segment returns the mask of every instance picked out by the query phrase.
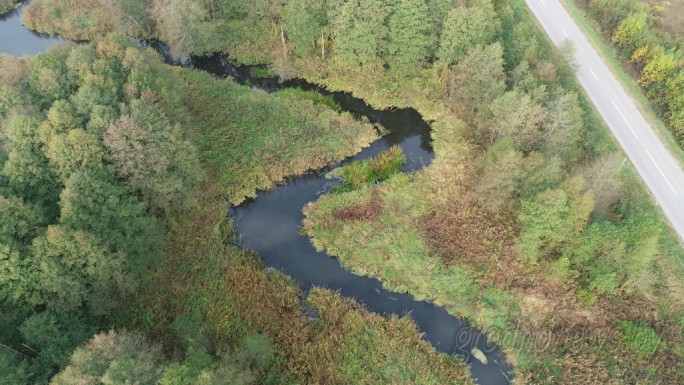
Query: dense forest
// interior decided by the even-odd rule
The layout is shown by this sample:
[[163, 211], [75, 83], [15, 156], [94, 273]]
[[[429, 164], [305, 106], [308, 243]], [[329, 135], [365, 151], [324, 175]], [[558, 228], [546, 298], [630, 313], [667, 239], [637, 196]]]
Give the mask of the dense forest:
[[[58, 49], [29, 59], [0, 58], [0, 165], [0, 208], [0, 304], [2, 311], [0, 366], [15, 377], [0, 380], [8, 384], [39, 383], [72, 384], [89, 377], [122, 384], [131, 373], [143, 383], [177, 384], [252, 383], [470, 383], [466, 367], [455, 358], [437, 353], [419, 336], [409, 318], [381, 318], [322, 288], [301, 294], [289, 278], [262, 268], [257, 256], [236, 246], [225, 201], [236, 203], [286, 178], [350, 155], [377, 137], [373, 128], [300, 91], [265, 94], [192, 70], [172, 68], [125, 36], [164, 40], [177, 57], [221, 52], [244, 64], [267, 64], [270, 72], [284, 78], [302, 77], [334, 89], [351, 91], [378, 107], [414, 107], [432, 124], [436, 161], [422, 172], [409, 175], [394, 173], [404, 158], [394, 149], [377, 159], [335, 170], [346, 182], [307, 208], [303, 229], [316, 244], [356, 273], [378, 276], [388, 288], [433, 301], [482, 329], [508, 353], [519, 384], [678, 384], [684, 382], [684, 251], [575, 82], [569, 47], [553, 49], [520, 0], [327, 0], [175, 0], [117, 1], [33, 0], [23, 19], [34, 30], [94, 43]], [[672, 53], [655, 49], [642, 56], [656, 94], [666, 96], [676, 67], [645, 64]], [[616, 43], [631, 45], [631, 29], [618, 22]], [[321, 320], [310, 323], [300, 310], [303, 302], [316, 310]], [[676, 108], [670, 106], [670, 123], [676, 128]]]

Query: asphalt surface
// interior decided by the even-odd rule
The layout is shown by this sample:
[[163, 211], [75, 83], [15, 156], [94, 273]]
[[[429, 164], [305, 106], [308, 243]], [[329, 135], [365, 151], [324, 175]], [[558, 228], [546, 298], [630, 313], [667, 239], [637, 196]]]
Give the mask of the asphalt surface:
[[597, 52], [591, 45], [567, 11], [558, 0], [526, 0], [527, 4], [554, 44], [559, 45], [566, 40], [572, 41], [576, 49], [575, 60], [579, 67], [577, 75], [579, 81], [589, 97], [634, 166], [680, 238], [684, 241], [684, 173], [680, 165], [665, 147], [652, 128], [646, 121], [632, 100]]

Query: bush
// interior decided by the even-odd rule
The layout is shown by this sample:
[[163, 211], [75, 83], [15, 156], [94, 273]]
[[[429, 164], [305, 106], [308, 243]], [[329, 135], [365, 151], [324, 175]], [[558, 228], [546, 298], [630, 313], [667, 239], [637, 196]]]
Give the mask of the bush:
[[309, 91], [298, 88], [285, 88], [281, 90], [276, 94], [282, 95], [289, 96], [295, 99], [302, 100], [308, 100], [315, 104], [323, 105], [337, 112], [341, 112], [342, 110], [341, 106], [335, 101], [333, 97], [328, 95], [324, 95], [315, 91]]
[[393, 175], [399, 173], [406, 159], [401, 148], [397, 146], [393, 146], [387, 150], [382, 152], [372, 159], [352, 163], [342, 168], [339, 172], [344, 180], [342, 184], [335, 186], [334, 192], [346, 192], [359, 189], [367, 185], [379, 182], [387, 179]]
[[630, 321], [623, 321], [619, 323], [619, 325], [623, 332], [622, 340], [628, 349], [636, 353], [640, 356], [644, 358], [648, 357], [656, 353], [661, 344], [661, 340], [658, 334], [648, 325], [642, 322], [635, 323]]

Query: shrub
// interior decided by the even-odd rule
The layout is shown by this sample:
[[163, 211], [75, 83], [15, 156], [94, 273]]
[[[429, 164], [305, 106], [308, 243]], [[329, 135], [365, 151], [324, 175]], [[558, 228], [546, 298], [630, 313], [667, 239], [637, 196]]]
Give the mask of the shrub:
[[619, 323], [619, 325], [623, 332], [622, 340], [628, 349], [636, 353], [640, 356], [645, 358], [655, 354], [661, 344], [661, 340], [658, 334], [648, 325], [642, 322], [623, 321]]
[[367, 185], [379, 182], [387, 179], [393, 175], [399, 173], [406, 159], [401, 148], [397, 146], [393, 146], [387, 150], [382, 152], [372, 159], [352, 163], [344, 167], [339, 171], [340, 175], [344, 180], [342, 184], [335, 186], [334, 191], [339, 192], [345, 192], [359, 189]]
[[277, 92], [277, 94], [282, 95], [289, 96], [295, 99], [304, 100], [308, 100], [315, 104], [323, 105], [337, 112], [341, 112], [342, 110], [341, 106], [336, 102], [332, 96], [328, 95], [324, 95], [318, 92], [314, 91], [310, 91], [299, 88], [285, 88]]

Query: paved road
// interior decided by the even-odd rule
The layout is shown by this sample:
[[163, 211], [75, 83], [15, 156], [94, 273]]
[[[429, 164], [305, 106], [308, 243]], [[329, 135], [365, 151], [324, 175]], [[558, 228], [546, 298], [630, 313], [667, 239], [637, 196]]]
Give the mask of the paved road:
[[635, 104], [606, 65], [604, 61], [590, 44], [572, 18], [558, 0], [526, 0], [528, 6], [536, 17], [554, 44], [558, 45], [565, 40], [571, 40], [576, 48], [575, 58], [579, 68], [577, 77], [598, 111], [622, 147], [678, 234], [680, 239], [684, 240], [684, 173], [678, 163], [668, 151], [639, 111]]

